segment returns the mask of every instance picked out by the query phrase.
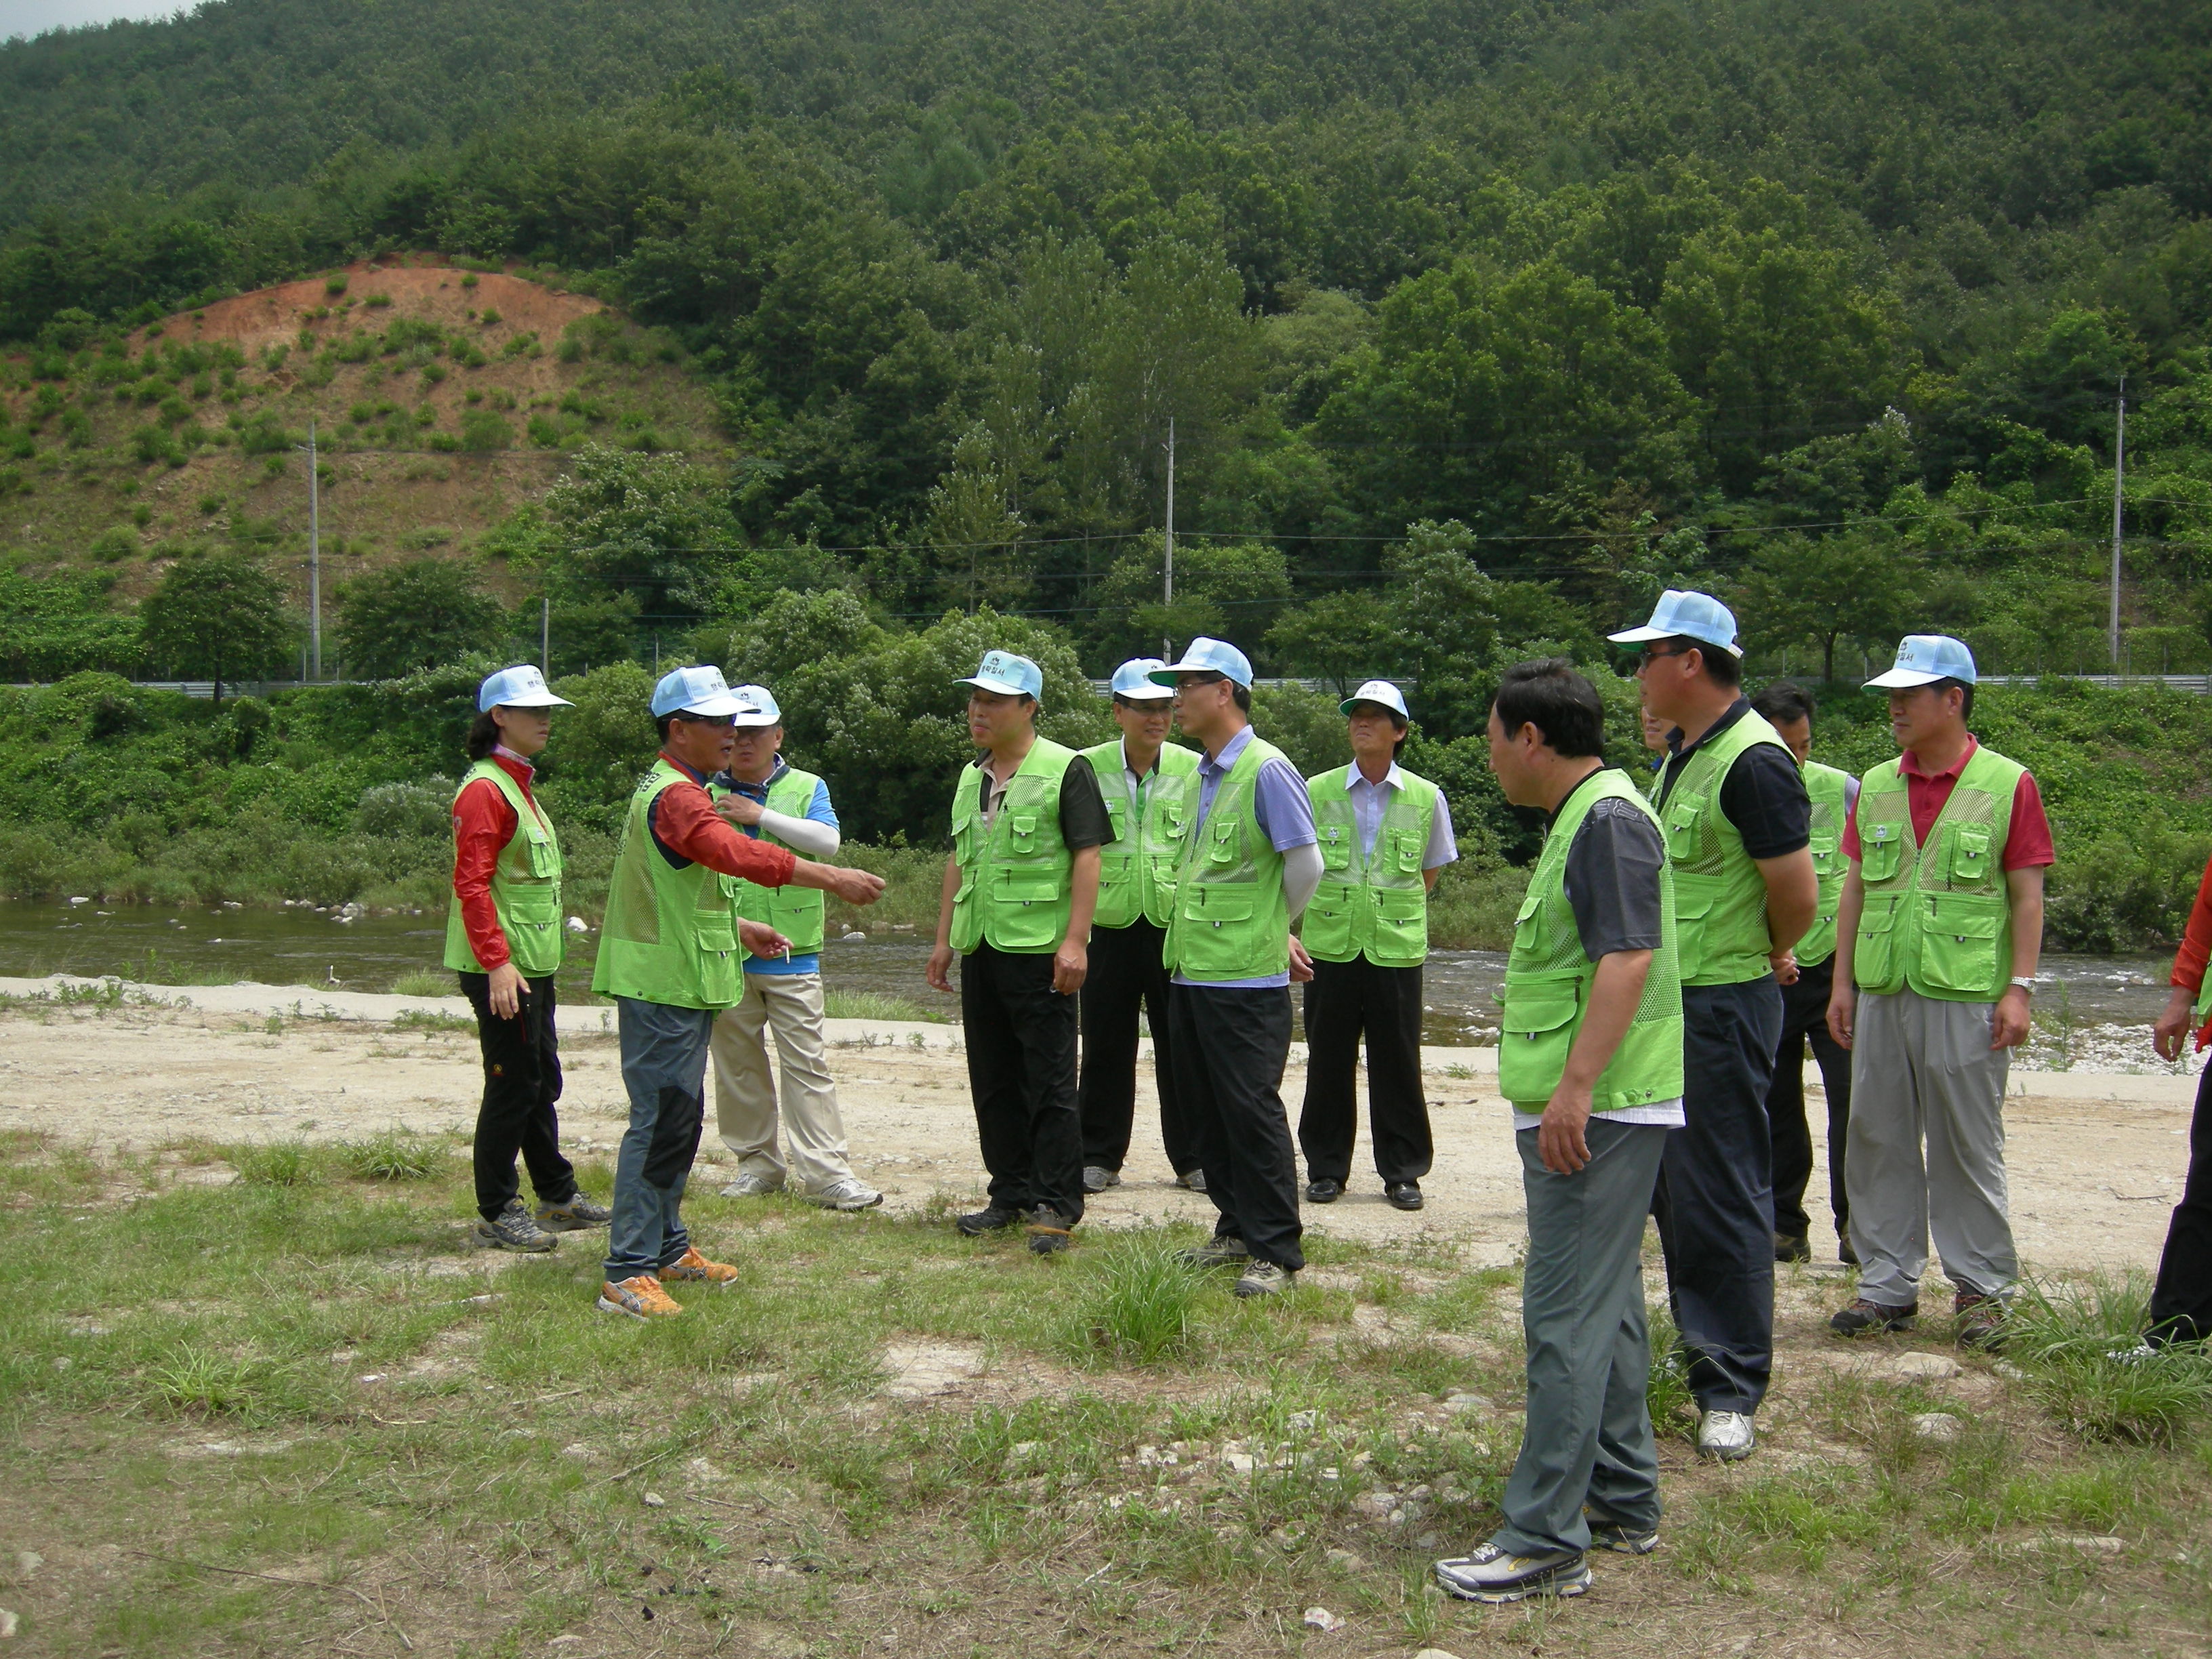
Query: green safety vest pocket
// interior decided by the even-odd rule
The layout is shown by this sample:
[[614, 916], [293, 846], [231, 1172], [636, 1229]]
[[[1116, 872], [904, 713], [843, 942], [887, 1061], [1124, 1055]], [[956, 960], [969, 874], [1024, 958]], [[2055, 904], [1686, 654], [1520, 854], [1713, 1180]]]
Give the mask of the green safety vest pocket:
[[1699, 848], [1699, 827], [1702, 817], [1702, 804], [1695, 800], [1670, 803], [1664, 825], [1665, 848], [1669, 860], [1678, 863], [1696, 858]]
[[1989, 825], [1960, 823], [1951, 828], [1948, 838], [1948, 873], [1952, 883], [1960, 885], [1980, 885], [1986, 882], [1990, 875], [1991, 831]]
[[527, 842], [530, 869], [532, 876], [541, 879], [549, 879], [560, 874], [562, 867], [557, 846], [541, 836], [532, 836]]
[[1195, 979], [1228, 976], [1241, 966], [1248, 975], [1251, 943], [1247, 927], [1257, 913], [1257, 883], [1193, 883], [1187, 884], [1178, 896], [1179, 911], [1176, 943], [1180, 968]]
[[1823, 830], [1810, 835], [1808, 844], [1817, 877], [1829, 877], [1837, 872], [1840, 858], [1840, 837], [1833, 831]]
[[1897, 924], [1903, 908], [1902, 896], [1869, 896], [1864, 902], [1855, 940], [1854, 980], [1860, 988], [1878, 988], [1894, 986], [1902, 977], [1903, 965], [1898, 958], [1900, 947]]
[[1427, 939], [1425, 892], [1420, 889], [1376, 889], [1376, 911], [1378, 930], [1376, 954], [1395, 963], [1406, 958], [1426, 954]]
[[1000, 868], [998, 872], [990, 919], [994, 945], [1011, 951], [1038, 951], [1058, 944], [1060, 930], [1060, 883], [1051, 870]]
[[956, 861], [964, 867], [972, 860], [975, 819], [973, 813], [957, 817], [953, 820], [952, 830]]
[[556, 924], [560, 917], [560, 898], [557, 888], [549, 883], [542, 887], [510, 886], [506, 892], [505, 913], [508, 918], [520, 924], [542, 927]]
[[1352, 834], [1341, 825], [1329, 825], [1320, 830], [1320, 849], [1325, 870], [1342, 870], [1349, 867], [1352, 860]]
[[1499, 1056], [1499, 1090], [1506, 1100], [1529, 1104], [1547, 1101], [1559, 1085], [1577, 1025], [1581, 1003], [1576, 986], [1509, 986], [1505, 988]]
[[706, 953], [721, 955], [733, 951], [737, 947], [734, 915], [727, 911], [701, 911], [695, 917], [694, 932], [699, 948]]
[[1225, 865], [1237, 863], [1240, 856], [1239, 830], [1237, 822], [1232, 821], [1214, 823], [1207, 848], [1206, 856], [1209, 862]]
[[1977, 996], [1995, 994], [2009, 970], [2009, 963], [1999, 962], [1997, 942], [2006, 920], [2006, 900], [1987, 896], [1945, 893], [1923, 896], [1929, 908], [1922, 927], [1921, 976], [1929, 989]]
[[1399, 830], [1391, 833], [1395, 847], [1395, 861], [1397, 871], [1402, 874], [1419, 874], [1421, 868], [1421, 858], [1425, 849], [1422, 840], [1409, 831]]
[[1353, 921], [1348, 901], [1351, 890], [1340, 883], [1325, 883], [1307, 906], [1300, 927], [1300, 936], [1309, 952], [1328, 961], [1348, 960], [1353, 947]]
[[1877, 884], [1894, 878], [1901, 863], [1905, 825], [1896, 821], [1860, 825], [1862, 882]]
[[1038, 815], [1033, 812], [1009, 814], [1007, 828], [1011, 850], [1018, 856], [1033, 855], [1037, 850]]
[[1531, 891], [1525, 898], [1516, 916], [1512, 948], [1516, 951], [1540, 955], [1542, 945], [1541, 914], [1544, 896], [1540, 891]]

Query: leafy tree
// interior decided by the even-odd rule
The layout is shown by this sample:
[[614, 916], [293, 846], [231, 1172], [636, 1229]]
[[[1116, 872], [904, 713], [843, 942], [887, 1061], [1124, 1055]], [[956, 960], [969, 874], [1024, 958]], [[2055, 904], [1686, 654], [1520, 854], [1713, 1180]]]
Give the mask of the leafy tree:
[[386, 678], [449, 661], [470, 652], [493, 648], [504, 631], [505, 615], [498, 602], [483, 590], [467, 566], [423, 557], [349, 580], [338, 588], [337, 643], [347, 667], [355, 678]]
[[1748, 641], [1763, 653], [1808, 641], [1821, 655], [1823, 681], [1834, 682], [1837, 645], [1846, 638], [1892, 644], [1917, 611], [1917, 571], [1893, 537], [1878, 532], [1846, 532], [1824, 537], [1778, 536], [1765, 543], [1737, 584], [1732, 600]]
[[1325, 595], [1285, 612], [1266, 635], [1269, 650], [1277, 665], [1290, 673], [1316, 675], [1332, 681], [1340, 700], [1358, 683], [1370, 678], [1392, 678], [1402, 673], [1407, 650], [1395, 608], [1372, 592], [1347, 590]]
[[240, 555], [203, 553], [182, 558], [171, 567], [139, 609], [141, 634], [148, 657], [168, 672], [185, 678], [204, 675], [214, 682], [214, 700], [220, 703], [224, 680], [263, 673], [285, 659], [295, 635], [283, 614], [282, 589], [260, 564]]
[[1279, 550], [1261, 544], [1179, 540], [1176, 549], [1173, 602], [1164, 600], [1165, 563], [1164, 538], [1152, 534], [1133, 540], [1112, 564], [1097, 589], [1098, 643], [1116, 663], [1131, 656], [1158, 654], [1165, 640], [1180, 646], [1199, 634], [1231, 639], [1248, 650], [1262, 639], [1293, 592], [1286, 560]]
[[544, 514], [552, 547], [548, 572], [554, 585], [578, 601], [627, 596], [645, 614], [668, 610], [672, 590], [694, 580], [734, 544], [726, 517], [707, 495], [708, 481], [698, 469], [678, 456], [642, 454], [594, 443], [583, 447], [544, 500]]

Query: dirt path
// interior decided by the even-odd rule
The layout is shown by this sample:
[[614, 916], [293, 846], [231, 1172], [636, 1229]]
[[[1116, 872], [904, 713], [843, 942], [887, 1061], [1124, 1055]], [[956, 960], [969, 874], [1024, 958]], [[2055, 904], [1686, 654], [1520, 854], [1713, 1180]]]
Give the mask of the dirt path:
[[[193, 1137], [223, 1142], [357, 1138], [396, 1126], [426, 1131], [468, 1131], [480, 1085], [471, 1032], [385, 1025], [404, 1006], [448, 1011], [416, 999], [337, 997], [304, 1001], [296, 988], [228, 988], [161, 994], [193, 1006], [21, 1006], [0, 1016], [0, 1128], [46, 1131], [106, 1150], [131, 1151]], [[2154, 1264], [2184, 1172], [2193, 1079], [2016, 1073], [2008, 1113], [2013, 1212], [2021, 1251], [2033, 1267], [2046, 1271]], [[981, 1194], [981, 1176], [957, 1029], [832, 1021], [833, 1051], [856, 1170], [884, 1188], [893, 1212], [917, 1212], [939, 1194], [964, 1202]], [[1311, 1230], [1376, 1242], [1425, 1232], [1457, 1244], [1471, 1266], [1510, 1261], [1522, 1240], [1519, 1172], [1508, 1115], [1492, 1085], [1491, 1050], [1430, 1050], [1429, 1085], [1439, 1149], [1425, 1212], [1410, 1217], [1389, 1209], [1358, 1152], [1353, 1191], [1333, 1208], [1306, 1212]], [[610, 1154], [627, 1118], [613, 1038], [593, 1008], [564, 1019], [564, 1139], [587, 1160]], [[1124, 1185], [1093, 1200], [1090, 1224], [1112, 1226], [1175, 1218], [1211, 1220], [1208, 1201], [1170, 1184], [1147, 1091]], [[716, 1183], [729, 1173], [711, 1122], [696, 1182]], [[1815, 1171], [1815, 1240], [1828, 1258], [1825, 1171]], [[1283, 1089], [1294, 1116], [1303, 1088], [1302, 1055], [1296, 1053]]]

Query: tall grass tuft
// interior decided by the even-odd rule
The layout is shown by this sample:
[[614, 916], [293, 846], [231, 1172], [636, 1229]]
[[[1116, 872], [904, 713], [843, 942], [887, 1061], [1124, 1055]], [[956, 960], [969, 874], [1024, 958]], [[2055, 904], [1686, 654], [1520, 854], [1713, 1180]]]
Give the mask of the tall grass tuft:
[[283, 1141], [258, 1146], [246, 1146], [229, 1149], [227, 1158], [242, 1182], [251, 1184], [289, 1187], [316, 1184], [321, 1178], [321, 1171], [310, 1149], [300, 1141]]
[[1079, 1305], [1077, 1332], [1079, 1346], [1090, 1352], [1107, 1354], [1125, 1363], [1151, 1364], [1185, 1356], [1194, 1346], [1194, 1313], [1202, 1285], [1197, 1272], [1176, 1259], [1176, 1247], [1164, 1237], [1144, 1236], [1114, 1243], [1097, 1255], [1095, 1273]]
[[401, 1182], [427, 1179], [447, 1167], [447, 1152], [439, 1142], [396, 1128], [363, 1140], [340, 1143], [337, 1151], [343, 1164], [355, 1178], [366, 1181]]
[[1693, 1437], [1697, 1425], [1697, 1408], [1682, 1361], [1679, 1335], [1668, 1310], [1662, 1304], [1647, 1308], [1647, 1327], [1652, 1358], [1647, 1381], [1647, 1404], [1655, 1434]]
[[2212, 1358], [2203, 1345], [2175, 1346], [2132, 1358], [2148, 1321], [2151, 1282], [2140, 1270], [2118, 1274], [2099, 1273], [2065, 1286], [2023, 1280], [2008, 1323], [2007, 1358], [2025, 1374], [2027, 1389], [2044, 1408], [2087, 1438], [2135, 1443], [2170, 1443], [2212, 1407]]
[[392, 994], [410, 997], [447, 997], [459, 994], [454, 978], [451, 973], [415, 968], [400, 974], [392, 983]]
[[265, 1406], [263, 1368], [253, 1362], [179, 1345], [150, 1370], [148, 1377], [160, 1400], [174, 1411], [252, 1418]]

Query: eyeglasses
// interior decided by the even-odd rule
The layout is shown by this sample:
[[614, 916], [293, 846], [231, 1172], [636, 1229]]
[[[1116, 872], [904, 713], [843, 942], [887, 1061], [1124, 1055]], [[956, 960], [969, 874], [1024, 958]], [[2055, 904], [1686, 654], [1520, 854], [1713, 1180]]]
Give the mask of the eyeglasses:
[[1227, 676], [1216, 672], [1181, 674], [1177, 676], [1175, 688], [1179, 693], [1225, 682]]
[[736, 721], [735, 714], [714, 715], [703, 715], [684, 712], [679, 712], [673, 717], [685, 724], [726, 728], [734, 727]]
[[1642, 673], [1654, 663], [1666, 658], [1685, 655], [1696, 647], [1683, 647], [1674, 649], [1656, 649], [1647, 647], [1633, 655], [1623, 657], [1615, 666], [1620, 678], [1632, 678]]

